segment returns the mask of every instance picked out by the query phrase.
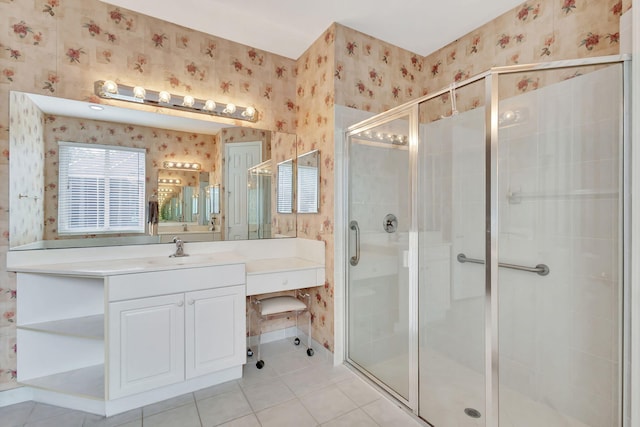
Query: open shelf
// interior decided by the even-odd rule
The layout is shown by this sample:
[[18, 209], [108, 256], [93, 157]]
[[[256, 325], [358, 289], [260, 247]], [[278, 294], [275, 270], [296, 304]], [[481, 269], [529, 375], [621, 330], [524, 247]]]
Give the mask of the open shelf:
[[70, 336], [100, 340], [104, 340], [104, 314], [74, 318], [38, 323], [19, 325], [18, 328], [22, 329]]
[[83, 397], [97, 399], [105, 399], [104, 364], [87, 367], [28, 380], [19, 381], [22, 385]]

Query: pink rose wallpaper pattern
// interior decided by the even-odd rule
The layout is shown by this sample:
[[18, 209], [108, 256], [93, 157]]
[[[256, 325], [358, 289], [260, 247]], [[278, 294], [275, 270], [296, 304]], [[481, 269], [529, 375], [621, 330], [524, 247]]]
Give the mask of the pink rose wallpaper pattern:
[[[212, 93], [219, 101], [254, 106], [260, 113], [256, 128], [296, 133], [298, 154], [319, 148], [321, 159], [321, 201], [319, 214], [298, 215], [297, 236], [326, 242], [327, 270], [325, 285], [314, 290], [314, 336], [329, 349], [333, 348], [333, 266], [334, 104], [378, 113], [476, 74], [494, 66], [604, 55], [618, 53], [620, 40], [619, 17], [631, 7], [631, 1], [543, 0], [526, 2], [426, 57], [405, 50], [338, 24], [332, 24], [300, 58], [293, 60], [145, 16], [94, 0], [36, 0], [30, 3], [0, 0], [0, 20], [5, 31], [0, 34], [0, 96], [8, 100], [10, 91], [22, 91], [104, 103], [92, 94], [93, 82], [99, 79], [110, 79], [129, 84], [141, 83], [150, 88], [200, 96]], [[15, 276], [0, 269], [0, 342], [11, 344], [0, 346], [0, 389], [15, 388]], [[4, 177], [5, 191], [0, 192], [0, 229], [3, 235], [2, 253], [8, 250], [9, 103], [0, 104], [0, 175]], [[514, 91], [534, 89], [539, 83], [534, 75], [511, 83]], [[469, 97], [471, 106], [477, 101]]]

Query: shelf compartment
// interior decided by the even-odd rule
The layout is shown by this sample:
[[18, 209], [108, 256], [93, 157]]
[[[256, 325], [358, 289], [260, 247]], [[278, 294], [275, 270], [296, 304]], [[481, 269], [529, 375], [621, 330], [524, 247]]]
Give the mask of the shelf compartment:
[[41, 377], [20, 381], [20, 384], [36, 388], [63, 393], [76, 396], [101, 400], [105, 398], [104, 365], [99, 365], [91, 366]]
[[18, 325], [19, 329], [35, 331], [75, 337], [102, 340], [104, 339], [104, 314], [94, 315], [67, 319], [30, 324]]

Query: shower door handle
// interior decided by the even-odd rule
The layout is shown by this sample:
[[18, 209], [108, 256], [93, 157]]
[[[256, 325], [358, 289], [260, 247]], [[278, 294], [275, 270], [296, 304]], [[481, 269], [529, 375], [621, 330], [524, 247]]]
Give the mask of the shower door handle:
[[350, 263], [352, 266], [356, 266], [359, 262], [360, 256], [360, 232], [359, 227], [357, 221], [353, 220], [352, 220], [349, 225], [350, 229], [355, 231], [355, 244], [356, 254], [350, 258]]

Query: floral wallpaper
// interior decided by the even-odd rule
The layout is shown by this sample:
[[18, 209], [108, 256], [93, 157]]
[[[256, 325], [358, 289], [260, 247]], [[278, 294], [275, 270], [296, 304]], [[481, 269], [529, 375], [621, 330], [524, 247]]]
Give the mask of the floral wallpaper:
[[[218, 135], [208, 135], [153, 128], [142, 126], [50, 115], [46, 115], [44, 129], [45, 157], [45, 200], [44, 205], [45, 217], [45, 240], [65, 238], [57, 234], [58, 158], [58, 142], [60, 141], [142, 148], [146, 150], [146, 200], [153, 194], [158, 194], [158, 178], [180, 178], [183, 186], [198, 186], [198, 173], [186, 171], [172, 171], [163, 169], [163, 162], [168, 160], [188, 162], [200, 162], [202, 171], [211, 171], [214, 167], [214, 158], [218, 149]], [[88, 235], [84, 237], [97, 237], [94, 235]]]
[[12, 107], [10, 121], [12, 131], [10, 137], [10, 146], [12, 151], [19, 154], [16, 161], [11, 164], [14, 179], [10, 180], [10, 190], [11, 204], [16, 220], [10, 224], [10, 232], [16, 245], [21, 245], [42, 239], [44, 230], [44, 214], [43, 207], [44, 185], [44, 147], [43, 138], [44, 116], [38, 107], [23, 93], [11, 92], [11, 102]]
[[[604, 55], [619, 52], [619, 16], [631, 7], [630, 0], [550, 0], [528, 1], [427, 57], [422, 57], [338, 24], [331, 25], [297, 61], [184, 28], [94, 0], [36, 0], [27, 4], [10, 0], [0, 0], [0, 19], [6, 31], [0, 32], [0, 97], [7, 99], [10, 90], [48, 94], [67, 98], [105, 102], [92, 94], [93, 82], [99, 79], [110, 79], [129, 84], [142, 83], [150, 88], [198, 96], [213, 92], [216, 100], [254, 106], [260, 114], [255, 128], [297, 133], [297, 153], [319, 149], [321, 158], [321, 200], [319, 213], [298, 216], [297, 236], [326, 242], [327, 275], [325, 286], [314, 288], [312, 309], [315, 337], [329, 349], [333, 348], [333, 248], [334, 104], [378, 113], [483, 71], [492, 66]], [[0, 389], [15, 387], [15, 276], [0, 268], [0, 385]], [[0, 176], [8, 176], [8, 102], [0, 103]], [[4, 238], [0, 251], [6, 254], [8, 243], [8, 198], [6, 189], [0, 193], [0, 228]], [[525, 82], [513, 82], [529, 90], [535, 88], [536, 79], [528, 76]]]
[[[232, 124], [286, 132], [295, 132], [294, 113], [291, 107], [295, 98], [295, 61], [291, 59], [165, 22], [95, 0], [36, 0], [29, 2], [0, 0], [0, 88], [0, 143], [0, 176], [4, 176], [5, 190], [0, 192], [0, 230], [2, 237], [0, 256], [4, 259], [8, 247], [9, 91], [19, 91], [101, 103], [111, 102], [96, 98], [93, 92], [93, 82], [104, 78], [130, 84], [141, 84], [155, 90], [167, 90], [178, 95], [190, 93], [197, 97], [211, 96], [217, 101], [255, 107], [259, 114], [256, 124], [226, 120], [227, 124]], [[3, 345], [15, 341], [15, 276], [2, 267], [0, 273], [0, 389], [15, 387], [15, 347]], [[155, 111], [155, 109], [132, 104], [127, 107]], [[166, 114], [182, 114], [169, 109]]]
[[333, 194], [334, 182], [334, 114], [335, 92], [334, 78], [335, 62], [335, 42], [338, 25], [334, 24], [319, 37], [297, 61], [296, 133], [297, 137], [297, 154], [302, 155], [307, 152], [318, 149], [320, 153], [320, 201], [318, 214], [299, 214], [297, 220], [297, 237], [315, 239], [325, 242], [326, 281], [324, 286], [312, 288], [308, 290], [312, 296], [312, 305], [313, 337], [327, 349], [333, 350], [333, 300], [334, 280], [333, 276], [334, 260], [333, 218], [334, 206]]

